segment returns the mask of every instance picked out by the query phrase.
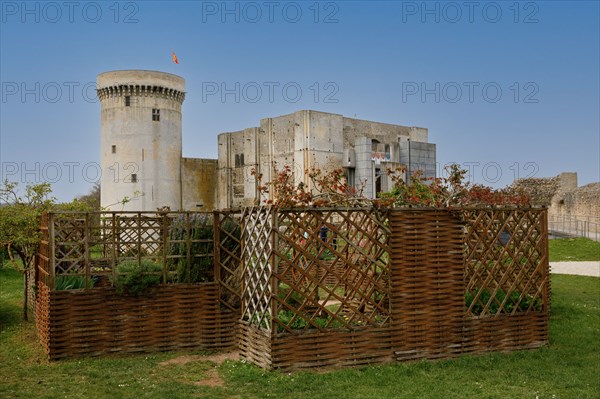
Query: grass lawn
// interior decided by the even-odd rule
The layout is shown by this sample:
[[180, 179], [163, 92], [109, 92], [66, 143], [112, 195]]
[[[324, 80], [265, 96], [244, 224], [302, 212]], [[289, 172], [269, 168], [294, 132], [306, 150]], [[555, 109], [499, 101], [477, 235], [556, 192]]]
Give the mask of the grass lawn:
[[[552, 275], [553, 297], [549, 347], [506, 354], [491, 354], [479, 356], [466, 356], [452, 360], [429, 362], [398, 363], [382, 366], [320, 372], [303, 372], [291, 374], [268, 372], [239, 361], [227, 361], [220, 365], [207, 361], [162, 365], [160, 363], [191, 353], [167, 353], [80, 359], [48, 362], [36, 340], [34, 324], [20, 321], [20, 311], [22, 280], [19, 272], [0, 268], [0, 398], [225, 398], [433, 398], [555, 398], [600, 398], [600, 278]], [[204, 386], [198, 384], [211, 377], [221, 380], [223, 386]]]
[[549, 258], [550, 262], [563, 261], [600, 261], [600, 243], [584, 237], [578, 238], [571, 238], [555, 239], [549, 240]]

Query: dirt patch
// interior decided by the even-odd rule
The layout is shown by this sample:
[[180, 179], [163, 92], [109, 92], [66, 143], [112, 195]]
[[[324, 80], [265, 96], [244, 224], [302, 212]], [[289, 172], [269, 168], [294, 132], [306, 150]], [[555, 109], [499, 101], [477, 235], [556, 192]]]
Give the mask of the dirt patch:
[[206, 361], [214, 363], [218, 366], [226, 360], [231, 360], [235, 361], [239, 360], [239, 354], [236, 350], [235, 352], [219, 353], [211, 355], [189, 355], [181, 356], [159, 363], [159, 365], [163, 366], [175, 364], [180, 365], [186, 364], [192, 362], [199, 362]]
[[217, 367], [227, 360], [231, 360], [235, 361], [239, 360], [239, 354], [236, 350], [235, 352], [219, 353], [211, 355], [187, 355], [181, 356], [159, 363], [160, 366], [177, 365], [184, 365], [193, 362], [209, 362], [214, 364], [214, 367], [210, 369], [206, 372], [206, 377], [199, 381], [192, 382], [195, 386], [224, 387], [224, 381], [219, 375]]
[[212, 369], [208, 371], [206, 378], [200, 381], [194, 382], [194, 385], [201, 386], [217, 387], [221, 387], [224, 386], [224, 382], [220, 376], [219, 375], [217, 370], [216, 369]]

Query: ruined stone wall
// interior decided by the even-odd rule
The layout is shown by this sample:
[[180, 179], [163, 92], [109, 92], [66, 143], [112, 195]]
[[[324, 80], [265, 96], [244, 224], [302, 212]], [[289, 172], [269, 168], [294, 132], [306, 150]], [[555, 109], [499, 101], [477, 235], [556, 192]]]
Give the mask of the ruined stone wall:
[[558, 193], [553, 199], [549, 211], [550, 216], [558, 216], [575, 217], [579, 219], [594, 219], [593, 221], [600, 222], [600, 183], [592, 183], [578, 188], [572, 191], [562, 192]]
[[530, 178], [517, 180], [512, 186], [513, 189], [526, 193], [531, 197], [533, 205], [543, 205], [549, 207], [549, 218], [560, 217], [577, 218], [582, 220], [590, 218], [595, 219], [600, 222], [600, 183], [592, 183], [581, 187], [577, 187], [577, 174], [572, 172], [565, 172], [555, 177], [549, 178]]
[[532, 205], [539, 206], [550, 206], [552, 199], [559, 190], [560, 185], [559, 182], [559, 177], [545, 178], [535, 178], [519, 179], [513, 183], [512, 188], [518, 192], [522, 192], [530, 197]]

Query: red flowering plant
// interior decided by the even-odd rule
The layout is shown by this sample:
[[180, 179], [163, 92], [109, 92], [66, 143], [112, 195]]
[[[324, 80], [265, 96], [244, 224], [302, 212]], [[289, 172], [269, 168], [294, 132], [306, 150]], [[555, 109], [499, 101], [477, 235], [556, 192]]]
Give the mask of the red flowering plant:
[[358, 206], [373, 202], [363, 196], [364, 181], [358, 188], [349, 185], [341, 168], [335, 169], [325, 172], [321, 169], [313, 168], [304, 172], [310, 179], [309, 186], [303, 182], [296, 184], [294, 175], [290, 166], [286, 165], [282, 170], [278, 171], [272, 181], [263, 183], [261, 174], [253, 170], [252, 174], [258, 181], [259, 202], [280, 207], [316, 207], [341, 205], [350, 206]]
[[391, 192], [381, 194], [381, 198], [391, 206], [401, 207], [406, 206], [435, 207], [456, 208], [454, 207], [475, 206], [511, 205], [517, 206], [530, 204], [530, 200], [527, 195], [507, 189], [495, 190], [489, 187], [477, 184], [471, 185], [465, 178], [467, 171], [456, 164], [451, 164], [445, 168], [448, 177], [428, 178], [423, 177], [422, 172], [418, 171], [413, 174], [408, 184], [404, 181], [405, 168], [399, 168], [394, 171], [388, 169], [388, 174], [394, 183]]
[[530, 204], [530, 198], [525, 194], [508, 189], [495, 189], [477, 184], [472, 185], [464, 179], [468, 172], [455, 163], [446, 167], [447, 177], [425, 178], [420, 170], [412, 175], [409, 184], [404, 181], [405, 168], [398, 168], [387, 172], [393, 183], [391, 192], [381, 193], [377, 199], [369, 199], [363, 196], [364, 182], [357, 188], [349, 185], [340, 168], [325, 172], [321, 169], [313, 168], [304, 172], [310, 179], [310, 185], [301, 182], [297, 184], [291, 167], [286, 165], [282, 170], [278, 171], [272, 181], [263, 183], [261, 174], [253, 170], [252, 173], [258, 181], [259, 202], [280, 207], [362, 206], [417, 207], [452, 208], [470, 206], [484, 206], [505, 205], [522, 206]]

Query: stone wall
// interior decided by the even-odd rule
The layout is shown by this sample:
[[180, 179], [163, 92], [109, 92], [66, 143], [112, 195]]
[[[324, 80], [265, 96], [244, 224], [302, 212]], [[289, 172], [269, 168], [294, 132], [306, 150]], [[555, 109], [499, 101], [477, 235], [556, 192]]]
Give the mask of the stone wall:
[[189, 211], [211, 211], [215, 209], [216, 204], [217, 170], [217, 160], [210, 159], [188, 158], [182, 158], [181, 165], [182, 187], [182, 210]]
[[600, 183], [591, 183], [571, 191], [561, 192], [557, 193], [553, 198], [549, 211], [549, 216], [557, 216], [576, 217], [580, 219], [585, 219], [589, 218], [593, 221], [600, 222]]
[[530, 196], [532, 204], [538, 206], [543, 205], [549, 208], [549, 218], [563, 217], [600, 222], [600, 183], [592, 183], [581, 187], [577, 187], [577, 174], [572, 172], [565, 172], [555, 177], [547, 178], [530, 178], [517, 180], [512, 186], [513, 189], [523, 192]]

